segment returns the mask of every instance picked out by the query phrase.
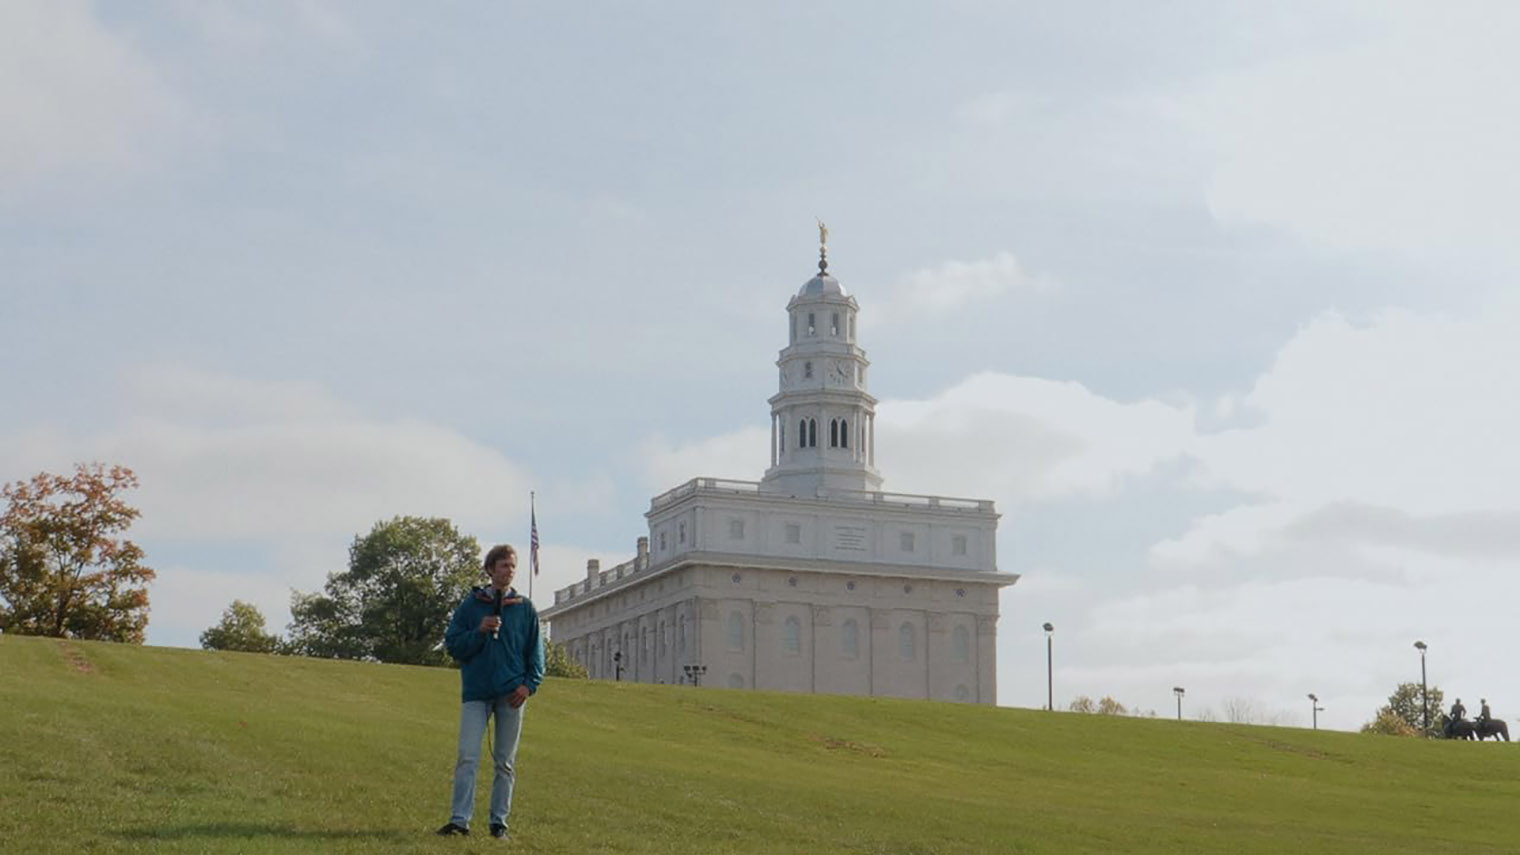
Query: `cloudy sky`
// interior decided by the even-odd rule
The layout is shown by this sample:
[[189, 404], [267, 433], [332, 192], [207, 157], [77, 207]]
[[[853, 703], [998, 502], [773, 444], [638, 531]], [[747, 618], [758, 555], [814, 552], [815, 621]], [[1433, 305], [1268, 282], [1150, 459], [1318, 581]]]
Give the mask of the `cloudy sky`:
[[0, 481], [96, 459], [133, 466], [142, 478], [137, 536], [157, 570], [149, 643], [189, 646], [233, 598], [253, 600], [282, 628], [292, 588], [311, 591], [344, 565], [352, 537], [393, 514], [445, 515], [484, 541], [525, 539], [529, 490], [535, 490], [546, 547], [540, 594], [631, 552], [650, 496], [699, 474], [757, 480], [767, 462], [768, 412], [789, 297], [814, 269], [817, 216], [831, 224], [831, 268], [858, 298], [879, 408], [879, 464], [889, 490], [996, 499], [1001, 569], [1024, 577], [1004, 594], [999, 639], [1000, 703], [1044, 704], [1044, 621], [1054, 622], [1057, 704], [1082, 693], [1174, 715], [1172, 686], [1187, 687], [1186, 715], [1247, 703], [1263, 718], [1307, 725], [1310, 691], [1324, 699], [1323, 725], [1356, 728], [1398, 682], [1420, 677], [1414, 639], [1427, 641], [1432, 682], [1520, 717], [1509, 615], [1520, 598], [1520, 308], [1519, 9], [1510, 3], [1213, 2], [617, 4], [9, 0], [0, 18]]

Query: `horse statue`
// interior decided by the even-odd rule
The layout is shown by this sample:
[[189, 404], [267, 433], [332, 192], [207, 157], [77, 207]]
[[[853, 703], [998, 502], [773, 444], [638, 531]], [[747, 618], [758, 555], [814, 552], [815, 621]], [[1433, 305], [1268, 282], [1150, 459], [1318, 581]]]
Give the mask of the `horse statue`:
[[1448, 739], [1477, 740], [1476, 732], [1477, 728], [1475, 721], [1465, 719], [1447, 719], [1443, 727], [1443, 736]]
[[1463, 719], [1459, 720], [1448, 720], [1443, 728], [1443, 735], [1448, 739], [1485, 740], [1489, 737], [1502, 738], [1506, 743], [1509, 739], [1507, 723], [1501, 719], [1491, 718], [1484, 721]]
[[1480, 741], [1485, 740], [1489, 737], [1501, 738], [1506, 742], [1510, 741], [1507, 724], [1503, 719], [1490, 718], [1474, 722], [1474, 731], [1476, 736]]

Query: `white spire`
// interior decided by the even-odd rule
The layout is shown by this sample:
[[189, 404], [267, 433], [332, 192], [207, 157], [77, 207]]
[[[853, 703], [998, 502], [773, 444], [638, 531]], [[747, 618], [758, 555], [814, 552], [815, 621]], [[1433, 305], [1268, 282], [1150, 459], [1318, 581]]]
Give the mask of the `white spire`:
[[879, 491], [882, 480], [874, 465], [874, 398], [866, 392], [869, 361], [856, 342], [857, 302], [827, 270], [827, 227], [820, 221], [819, 274], [806, 282], [788, 304], [789, 341], [777, 361], [780, 391], [770, 399], [772, 411], [771, 465], [761, 482], [764, 491], [803, 496], [819, 495], [833, 491]]

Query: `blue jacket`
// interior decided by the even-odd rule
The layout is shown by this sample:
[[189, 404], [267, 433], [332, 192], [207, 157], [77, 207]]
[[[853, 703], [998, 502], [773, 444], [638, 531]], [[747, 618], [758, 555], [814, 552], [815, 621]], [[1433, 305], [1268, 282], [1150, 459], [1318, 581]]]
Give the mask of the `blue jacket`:
[[489, 700], [511, 694], [518, 686], [525, 685], [535, 694], [544, 676], [545, 656], [537, 612], [531, 602], [512, 589], [504, 596], [501, 616], [502, 622], [497, 639], [478, 631], [482, 619], [495, 613], [494, 600], [488, 588], [475, 587], [456, 608], [445, 636], [445, 644], [449, 654], [461, 664], [462, 701]]

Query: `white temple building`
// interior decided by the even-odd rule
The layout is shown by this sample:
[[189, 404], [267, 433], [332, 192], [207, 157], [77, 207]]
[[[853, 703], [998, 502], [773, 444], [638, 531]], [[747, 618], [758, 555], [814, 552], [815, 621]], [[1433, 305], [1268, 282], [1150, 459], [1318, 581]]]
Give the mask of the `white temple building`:
[[875, 400], [867, 391], [869, 361], [856, 339], [858, 303], [829, 272], [825, 245], [817, 274], [787, 302], [788, 337], [779, 357], [779, 390], [771, 399], [770, 465], [759, 482], [696, 478], [653, 498], [647, 514], [649, 536], [639, 538], [635, 558], [608, 570], [589, 560], [585, 580], [555, 592], [554, 604], [541, 612], [555, 639], [596, 678], [675, 683], [696, 679], [711, 686], [995, 703], [999, 590], [1019, 578], [996, 570], [997, 515], [992, 501], [882, 492], [874, 444]]

